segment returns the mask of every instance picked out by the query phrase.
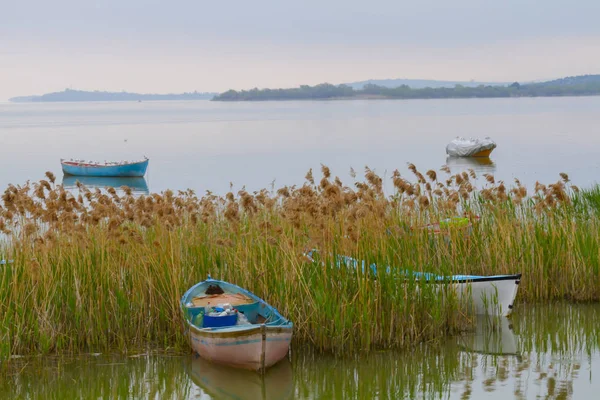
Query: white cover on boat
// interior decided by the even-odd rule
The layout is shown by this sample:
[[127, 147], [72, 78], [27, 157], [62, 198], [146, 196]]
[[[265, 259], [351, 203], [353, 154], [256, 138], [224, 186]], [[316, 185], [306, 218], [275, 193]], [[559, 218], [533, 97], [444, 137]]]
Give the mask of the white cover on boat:
[[80, 164], [84, 164], [90, 166], [120, 166], [132, 164], [141, 163], [149, 159], [145, 155], [144, 158], [140, 160], [134, 161], [121, 160], [121, 161], [105, 161], [103, 162], [79, 159], [60, 159], [61, 162], [66, 162]]
[[457, 138], [453, 140], [447, 145], [446, 150], [447, 154], [451, 156], [460, 157], [468, 157], [478, 153], [478, 152], [486, 150], [491, 150], [496, 147], [496, 143], [488, 137], [482, 140], [473, 138], [467, 139], [461, 137], [457, 137]]

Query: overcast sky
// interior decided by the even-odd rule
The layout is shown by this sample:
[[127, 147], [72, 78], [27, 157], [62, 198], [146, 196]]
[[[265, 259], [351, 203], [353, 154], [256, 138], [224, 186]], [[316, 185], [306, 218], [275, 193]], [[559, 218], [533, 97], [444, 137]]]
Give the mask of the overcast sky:
[[162, 93], [192, 91], [219, 91], [257, 87], [288, 87], [325, 82], [338, 83], [369, 79], [402, 78], [496, 81], [522, 81], [574, 75], [600, 73], [600, 0], [341, 0], [253, 1], [148, 0], [0, 0], [0, 101], [19, 95], [41, 94], [66, 88]]

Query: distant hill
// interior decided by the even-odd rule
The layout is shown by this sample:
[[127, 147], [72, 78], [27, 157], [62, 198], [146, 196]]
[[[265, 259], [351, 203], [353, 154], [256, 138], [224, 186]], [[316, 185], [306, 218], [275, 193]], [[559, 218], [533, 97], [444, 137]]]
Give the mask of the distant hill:
[[460, 85], [466, 87], [477, 87], [481, 85], [488, 86], [505, 86], [513, 82], [487, 82], [465, 81], [448, 81], [436, 80], [414, 79], [370, 79], [370, 80], [348, 83], [344, 84], [351, 87], [356, 90], [361, 90], [364, 86], [369, 84], [389, 88], [396, 88], [405, 85], [413, 89], [417, 89], [429, 87], [432, 88], [452, 88], [457, 85]]
[[587, 85], [596, 85], [600, 84], [600, 75], [583, 75], [579, 76], [575, 76], [567, 77], [559, 79], [534, 83], [530, 85], [538, 86], [564, 86]]
[[14, 97], [8, 100], [14, 102], [73, 102], [96, 101], [139, 101], [168, 100], [206, 100], [211, 99], [218, 93], [204, 92], [196, 92], [177, 94], [144, 94], [121, 92], [86, 91], [67, 89], [63, 91], [50, 93], [38, 96], [28, 96]]
[[277, 89], [256, 89], [238, 91], [230, 90], [214, 97], [213, 101], [258, 101], [281, 100], [298, 100], [305, 99], [312, 100], [343, 99], [437, 99], [460, 98], [495, 98], [520, 97], [584, 96], [600, 95], [600, 75], [587, 75], [565, 78], [544, 82], [521, 84], [515, 81], [509, 85], [496, 84], [490, 85], [467, 86], [458, 84], [452, 87], [435, 87], [413, 88], [406, 84], [395, 87], [382, 86], [371, 83], [367, 83], [359, 89], [355, 89], [349, 85], [334, 85], [325, 83], [314, 86], [303, 85], [297, 88]]

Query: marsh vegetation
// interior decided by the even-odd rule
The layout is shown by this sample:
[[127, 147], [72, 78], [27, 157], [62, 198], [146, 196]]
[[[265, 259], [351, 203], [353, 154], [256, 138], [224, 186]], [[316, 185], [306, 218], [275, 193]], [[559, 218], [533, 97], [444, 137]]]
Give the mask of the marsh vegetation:
[[[439, 301], [439, 295], [418, 282], [399, 285], [394, 273], [408, 270], [481, 275], [523, 273], [517, 303], [563, 300], [586, 302], [600, 300], [599, 246], [600, 236], [600, 197], [597, 190], [582, 191], [570, 184], [566, 173], [555, 183], [527, 189], [517, 180], [509, 185], [487, 174], [478, 188], [475, 171], [453, 174], [447, 167], [422, 173], [412, 164], [410, 179], [395, 172], [388, 183], [367, 167], [363, 179], [348, 187], [324, 165], [318, 179], [310, 170], [303, 185], [251, 192], [244, 189], [221, 196], [209, 192], [200, 197], [191, 190], [136, 196], [128, 188], [91, 191], [82, 185], [71, 192], [56, 184], [51, 172], [43, 181], [8, 187], [2, 196], [0, 227], [3, 237], [0, 257], [14, 261], [0, 266], [0, 358], [16, 354], [72, 353], [115, 350], [125, 352], [147, 347], [187, 351], [178, 300], [185, 290], [208, 275], [235, 283], [259, 295], [295, 322], [295, 343], [340, 354], [379, 348], [397, 348], [437, 339], [469, 328], [470, 317], [456, 301]], [[374, 279], [359, 269], [336, 269], [333, 255], [342, 254], [392, 267], [390, 279]], [[439, 231], [426, 226], [461, 214], [471, 221], [467, 226], [440, 225]], [[316, 264], [304, 256], [309, 249], [319, 249], [320, 258]]]

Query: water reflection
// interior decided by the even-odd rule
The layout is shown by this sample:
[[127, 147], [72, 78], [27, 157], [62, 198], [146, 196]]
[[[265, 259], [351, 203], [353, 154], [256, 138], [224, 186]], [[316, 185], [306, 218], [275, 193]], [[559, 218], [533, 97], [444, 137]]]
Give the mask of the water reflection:
[[121, 192], [120, 187], [122, 186], [126, 186], [132, 189], [133, 194], [140, 195], [145, 195], [149, 194], [149, 191], [147, 183], [144, 177], [92, 177], [80, 176], [64, 175], [62, 183], [67, 190], [77, 190], [77, 183], [78, 181], [91, 190], [97, 189], [106, 189], [110, 187], [114, 188]]
[[[532, 398], [594, 398], [593, 393], [600, 390], [600, 382], [591, 380], [593, 370], [600, 370], [600, 305], [581, 305], [555, 304], [547, 305], [526, 306], [514, 314], [511, 322], [507, 320], [494, 331], [490, 326], [478, 321], [478, 329], [474, 334], [461, 338], [466, 351], [461, 357], [461, 370], [460, 379], [453, 383], [450, 397], [471, 398], [476, 399], [484, 396], [500, 398], [512, 397], [525, 399]], [[589, 375], [579, 373], [585, 367]]]
[[510, 319], [503, 317], [494, 318], [480, 317], [475, 322], [475, 328], [474, 332], [460, 336], [457, 340], [459, 347], [466, 351], [483, 354], [492, 355], [510, 355], [519, 356], [520, 354], [518, 350], [517, 337], [514, 332], [512, 322]]
[[8, 363], [0, 363], [0, 399], [149, 399], [170, 399], [193, 398], [194, 386], [183, 372], [183, 357], [156, 357], [129, 357], [104, 355], [92, 356], [88, 355], [76, 358], [36, 357], [15, 359]]
[[259, 400], [266, 399], [272, 400], [287, 399], [292, 398], [293, 388], [293, 376], [291, 363], [287, 358], [267, 370], [263, 378], [255, 372], [237, 369], [212, 363], [197, 356], [193, 356], [187, 368], [190, 379], [207, 394], [215, 398]]
[[450, 391], [451, 382], [460, 378], [461, 364], [458, 347], [454, 345], [424, 345], [402, 352], [381, 351], [348, 358], [343, 358], [306, 353], [294, 356], [295, 399], [367, 399], [376, 398], [387, 399], [429, 397], [439, 397]]
[[5, 371], [0, 361], [0, 398], [83, 398], [238, 399], [347, 399], [446, 398], [450, 399], [509, 398], [595, 398], [600, 389], [600, 380], [591, 379], [600, 369], [600, 304], [585, 305], [555, 304], [546, 306], [526, 305], [517, 308], [511, 319], [477, 320], [475, 331], [442, 342], [420, 345], [403, 352], [377, 351], [350, 357], [335, 357], [308, 351], [297, 346], [293, 347], [291, 364], [287, 359], [269, 370], [263, 380], [258, 374], [212, 364], [190, 355], [176, 357], [158, 356], [130, 357], [82, 357], [70, 360], [39, 357], [12, 360]]
[[496, 164], [488, 157], [447, 157], [446, 163], [450, 168], [453, 174], [473, 169], [477, 175], [481, 175], [485, 173], [494, 173], [496, 170]]

